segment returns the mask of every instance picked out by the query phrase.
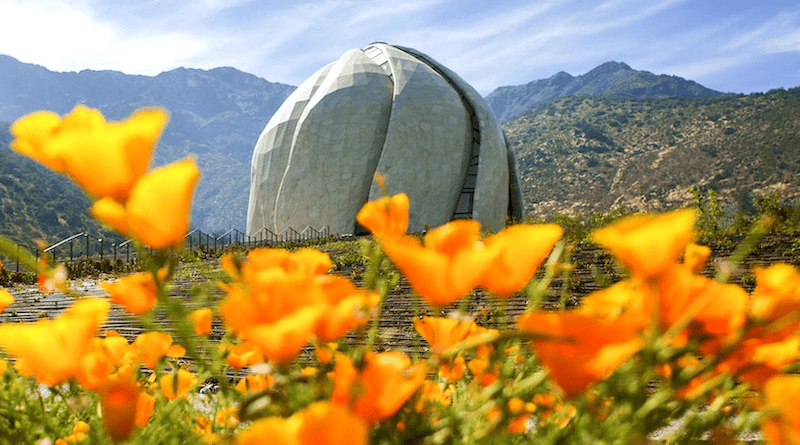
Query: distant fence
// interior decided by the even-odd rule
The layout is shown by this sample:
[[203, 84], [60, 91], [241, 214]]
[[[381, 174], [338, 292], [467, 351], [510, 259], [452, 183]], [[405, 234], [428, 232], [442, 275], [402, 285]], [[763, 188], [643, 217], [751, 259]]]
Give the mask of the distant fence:
[[[191, 252], [202, 250], [206, 252], [214, 252], [228, 250], [235, 248], [248, 248], [321, 239], [331, 237], [329, 227], [324, 227], [319, 230], [309, 227], [300, 231], [289, 227], [277, 233], [265, 228], [250, 236], [237, 229], [231, 229], [221, 235], [208, 234], [198, 229], [191, 230], [184, 236], [184, 246]], [[17, 244], [17, 250], [26, 249], [38, 259], [41, 254], [50, 254], [54, 262], [61, 261], [93, 260], [123, 261], [128, 264], [137, 258], [137, 250], [131, 246], [132, 240], [109, 240], [92, 236], [83, 231], [59, 241], [43, 249], [36, 246]], [[5, 268], [9, 271], [21, 272], [19, 261], [6, 259], [0, 254]]]

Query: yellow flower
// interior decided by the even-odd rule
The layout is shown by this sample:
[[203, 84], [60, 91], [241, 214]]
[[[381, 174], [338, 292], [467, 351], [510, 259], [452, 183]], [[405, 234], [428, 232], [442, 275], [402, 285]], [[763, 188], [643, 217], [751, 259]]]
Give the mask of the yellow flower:
[[431, 230], [424, 237], [424, 247], [415, 237], [407, 236], [387, 238], [383, 240], [383, 248], [386, 253], [403, 273], [417, 293], [430, 304], [441, 307], [457, 301], [481, 282], [486, 272], [496, 260], [498, 249], [486, 247], [479, 239], [480, 224], [472, 220], [457, 220]]
[[161, 376], [159, 383], [162, 394], [170, 400], [181, 397], [187, 394], [189, 390], [197, 381], [197, 376], [183, 369], [179, 369], [176, 374], [166, 374]]
[[180, 245], [188, 229], [191, 200], [200, 172], [192, 158], [185, 159], [156, 169], [142, 176], [131, 189], [129, 198], [123, 203], [109, 197], [104, 197], [93, 204], [91, 211], [94, 216], [124, 236], [134, 238], [151, 247], [156, 249]]
[[676, 263], [680, 255], [694, 236], [693, 228], [697, 213], [691, 209], [683, 209], [667, 213], [655, 215], [636, 215], [628, 217], [591, 233], [594, 241], [606, 248], [634, 274], [646, 277], [652, 277], [663, 272], [671, 265]]
[[401, 235], [405, 233], [408, 227], [409, 200], [406, 194], [402, 193], [389, 197], [383, 197], [377, 200], [366, 203], [358, 213], [356, 219], [359, 223], [370, 231], [374, 237], [381, 239], [387, 237]]
[[119, 279], [114, 282], [101, 282], [101, 287], [109, 294], [112, 301], [124, 307], [127, 312], [134, 314], [142, 314], [147, 312], [155, 305], [157, 298], [158, 290], [152, 274], [148, 272], [140, 272], [128, 275]]
[[154, 147], [168, 120], [168, 114], [165, 110], [156, 108], [138, 110], [125, 121], [108, 123], [99, 111], [78, 104], [71, 113], [61, 118], [50, 112], [35, 112], [20, 119], [11, 125], [11, 132], [17, 138], [10, 144], [13, 149], [42, 163], [54, 170], [63, 173], [72, 178], [93, 197], [110, 197], [119, 201], [125, 201], [131, 189], [139, 178], [147, 171]]
[[8, 290], [0, 287], [0, 312], [4, 311], [6, 307], [14, 303], [14, 298]]
[[100, 325], [105, 321], [109, 308], [109, 303], [102, 299], [90, 298], [77, 301], [74, 305], [53, 320], [42, 320], [29, 324], [8, 324], [0, 325], [0, 345], [17, 358], [16, 369], [25, 376], [35, 375], [38, 382], [51, 386], [76, 376], [79, 371], [81, 359], [91, 351], [92, 342]]
[[212, 328], [212, 313], [211, 309], [207, 308], [202, 308], [194, 311], [189, 315], [193, 323], [194, 330], [195, 334], [199, 336], [203, 336], [207, 335], [211, 332]]
[[481, 280], [480, 285], [497, 296], [506, 297], [510, 296], [522, 289], [528, 283], [557, 241], [561, 238], [563, 231], [560, 226], [553, 224], [542, 224], [540, 225], [517, 225], [506, 228], [497, 234], [484, 240], [487, 247], [496, 245], [500, 251], [495, 261]]

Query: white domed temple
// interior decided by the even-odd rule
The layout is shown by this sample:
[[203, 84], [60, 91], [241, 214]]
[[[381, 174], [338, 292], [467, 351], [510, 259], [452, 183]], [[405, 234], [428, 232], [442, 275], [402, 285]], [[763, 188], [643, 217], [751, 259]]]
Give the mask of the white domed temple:
[[247, 221], [247, 233], [254, 236], [264, 229], [277, 233], [289, 227], [299, 231], [309, 226], [317, 230], [327, 227], [332, 234], [358, 233], [355, 215], [365, 203], [382, 195], [374, 179], [375, 172], [383, 174], [390, 194], [405, 192], [410, 198], [409, 232], [421, 231], [425, 225], [434, 227], [459, 218], [472, 218], [494, 231], [503, 228], [507, 218], [521, 219], [524, 213], [513, 154], [508, 147], [498, 122], [481, 96], [459, 76], [424, 54], [412, 49], [381, 43], [373, 43], [365, 48], [349, 50], [336, 61], [322, 68], [304, 82], [290, 95], [271, 119], [257, 141], [252, 158], [250, 194]]

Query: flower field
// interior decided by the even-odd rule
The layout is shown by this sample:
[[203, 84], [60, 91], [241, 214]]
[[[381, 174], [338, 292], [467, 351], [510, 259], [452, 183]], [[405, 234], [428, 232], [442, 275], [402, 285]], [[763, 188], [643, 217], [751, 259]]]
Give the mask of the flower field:
[[[731, 252], [710, 263], [711, 248], [696, 243], [697, 210], [684, 209], [661, 214], [631, 215], [591, 232], [591, 240], [602, 249], [606, 268], [594, 271], [592, 285], [569, 278], [579, 265], [559, 224], [514, 224], [495, 234], [485, 234], [474, 220], [456, 220], [421, 235], [406, 234], [409, 202], [403, 193], [367, 203], [356, 218], [372, 235], [360, 243], [360, 259], [348, 274], [330, 272], [343, 261], [316, 248], [260, 249], [224, 254], [215, 269], [195, 270], [192, 286], [184, 286], [188, 268], [180, 262], [193, 190], [201, 173], [191, 158], [150, 170], [150, 155], [169, 117], [163, 109], [140, 110], [123, 122], [107, 122], [98, 111], [79, 106], [64, 118], [45, 111], [26, 116], [12, 125], [12, 148], [75, 180], [93, 198], [93, 217], [139, 244], [143, 270], [101, 284], [105, 298], [68, 279], [65, 267], [12, 249], [2, 252], [37, 273], [43, 316], [35, 320], [9, 316], [0, 326], [0, 443], [114, 443], [349, 444], [678, 443], [747, 441], [759, 434], [769, 443], [800, 443], [800, 377], [795, 373], [800, 355], [800, 269], [783, 261], [743, 269], [742, 265], [773, 222], [762, 218]], [[14, 296], [0, 288], [0, 308], [13, 311]], [[402, 285], [404, 305], [398, 305], [398, 282]], [[747, 287], [732, 281], [746, 274]]]

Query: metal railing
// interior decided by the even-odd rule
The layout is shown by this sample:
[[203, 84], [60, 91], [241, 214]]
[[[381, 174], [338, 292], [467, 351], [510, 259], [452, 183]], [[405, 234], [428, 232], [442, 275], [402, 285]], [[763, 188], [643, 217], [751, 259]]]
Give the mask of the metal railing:
[[[318, 230], [309, 226], [300, 231], [288, 227], [277, 233], [265, 228], [263, 228], [251, 236], [237, 229], [231, 229], [220, 235], [209, 234], [194, 228], [184, 236], [184, 247], [190, 252], [201, 250], [208, 253], [229, 250], [236, 248], [252, 248], [287, 243], [329, 238], [331, 234], [328, 226]], [[74, 262], [81, 259], [102, 261], [107, 259], [115, 263], [119, 260], [129, 264], [137, 259], [137, 250], [131, 248], [132, 240], [109, 240], [92, 236], [85, 232], [79, 232], [42, 249], [17, 243], [17, 249], [25, 249], [34, 254], [38, 261], [40, 255], [50, 254], [53, 262], [64, 261]], [[16, 272], [20, 272], [19, 260], [10, 260]], [[0, 256], [0, 260], [4, 260], [5, 267], [10, 269], [9, 259]]]

